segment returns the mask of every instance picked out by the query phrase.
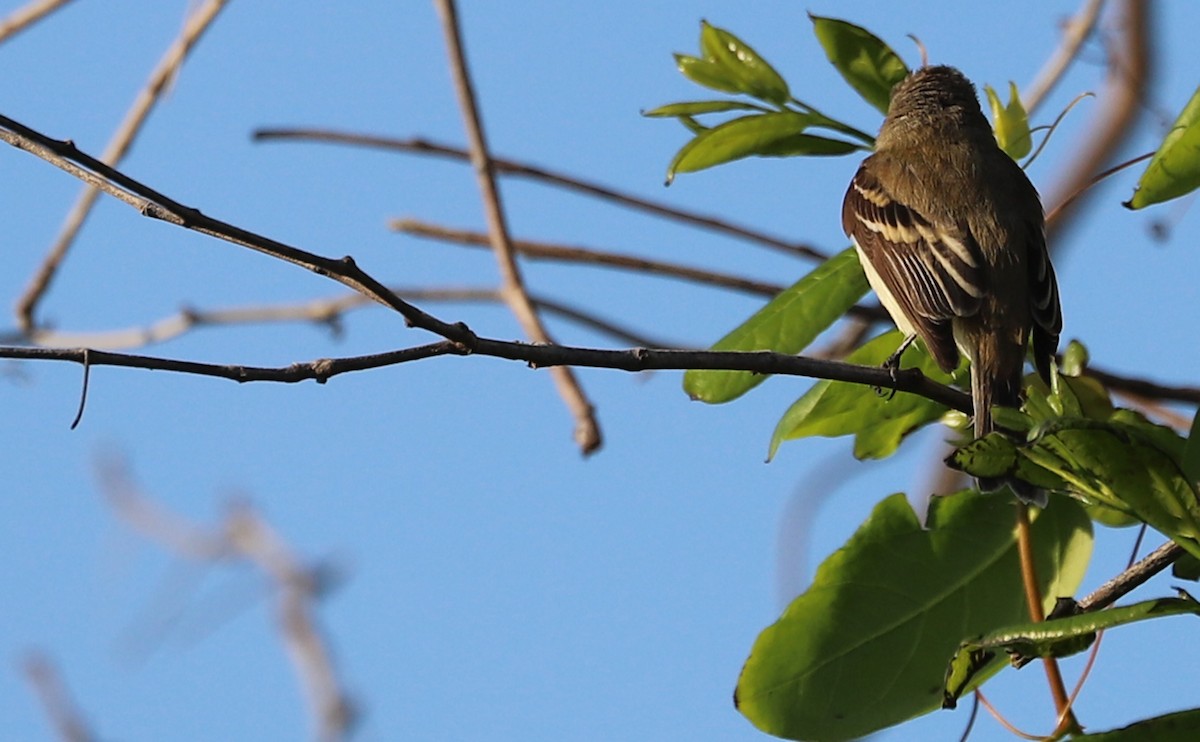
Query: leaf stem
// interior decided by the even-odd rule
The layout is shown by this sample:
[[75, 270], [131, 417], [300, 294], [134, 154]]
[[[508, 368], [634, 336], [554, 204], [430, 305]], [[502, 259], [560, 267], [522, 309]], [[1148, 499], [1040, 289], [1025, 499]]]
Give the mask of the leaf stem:
[[[1018, 548], [1025, 594], [1031, 620], [1035, 622], [1045, 621], [1042, 596], [1039, 588], [1034, 560], [1031, 527], [1027, 505], [1018, 502], [1016, 523]], [[1051, 737], [1058, 738], [1068, 733], [1078, 733], [1081, 728], [1071, 709], [1070, 700], [1056, 659], [1050, 656], [1042, 659], [1059, 721]]]
[[875, 141], [874, 137], [858, 129], [826, 115], [814, 107], [794, 97], [789, 101], [799, 107], [805, 112], [817, 119], [816, 124], [842, 133], [857, 139], [873, 148]]

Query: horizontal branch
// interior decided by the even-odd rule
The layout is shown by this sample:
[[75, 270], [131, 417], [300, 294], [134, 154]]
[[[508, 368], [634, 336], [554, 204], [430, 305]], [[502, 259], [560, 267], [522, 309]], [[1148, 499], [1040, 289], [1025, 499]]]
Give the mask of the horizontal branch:
[[602, 368], [632, 372], [655, 370], [723, 370], [815, 378], [854, 383], [912, 393], [966, 413], [972, 411], [969, 395], [958, 389], [934, 382], [915, 368], [896, 371], [829, 360], [764, 351], [738, 352], [632, 348], [623, 351], [555, 345], [540, 345], [473, 336], [471, 348], [449, 340], [385, 353], [296, 363], [283, 367], [262, 367], [212, 364], [84, 349], [0, 347], [0, 358], [72, 362], [93, 366], [116, 366], [180, 372], [247, 382], [259, 381], [293, 383], [312, 379], [321, 384], [338, 374], [394, 365], [444, 355], [479, 355], [523, 362], [533, 368], [563, 366]]
[[1177, 386], [1167, 385], [1143, 379], [1123, 376], [1097, 368], [1089, 364], [1085, 369], [1085, 375], [1092, 377], [1110, 389], [1131, 394], [1150, 399], [1167, 400], [1196, 404], [1200, 404], [1200, 388], [1191, 386]]
[[[523, 256], [532, 260], [545, 260], [596, 265], [654, 275], [658, 275], [770, 298], [785, 290], [788, 286], [703, 269], [685, 265], [585, 247], [564, 245], [530, 240], [513, 240], [513, 247]], [[471, 247], [488, 248], [488, 235], [476, 231], [447, 227], [411, 218], [392, 219], [388, 225], [393, 230], [419, 237]], [[881, 307], [854, 305], [847, 313], [868, 322], [887, 321], [887, 316]]]
[[[513, 246], [520, 255], [530, 259], [589, 264], [675, 278], [701, 284], [747, 293], [758, 296], [773, 297], [785, 289], [785, 285], [767, 282], [700, 269], [680, 264], [578, 246], [571, 246], [523, 239], [513, 241]], [[389, 221], [388, 225], [391, 230], [418, 237], [463, 246], [485, 248], [489, 246], [486, 233], [437, 225], [411, 218], [397, 218]]]
[[467, 353], [462, 347], [450, 341], [441, 341], [431, 344], [382, 353], [333, 359], [322, 359], [280, 367], [265, 367], [241, 365], [224, 365], [180, 360], [161, 357], [79, 348], [58, 348], [0, 347], [0, 358], [42, 361], [67, 361], [89, 366], [111, 366], [166, 371], [227, 379], [239, 382], [270, 382], [291, 383], [312, 380], [322, 383], [334, 376], [349, 372], [378, 368], [440, 355]]

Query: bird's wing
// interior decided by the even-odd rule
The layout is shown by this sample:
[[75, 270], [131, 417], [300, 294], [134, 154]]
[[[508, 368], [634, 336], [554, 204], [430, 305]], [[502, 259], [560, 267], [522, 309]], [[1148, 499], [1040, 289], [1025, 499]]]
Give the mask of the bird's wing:
[[845, 197], [842, 216], [844, 231], [853, 239], [901, 310], [941, 367], [949, 371], [957, 365], [958, 355], [951, 326], [952, 318], [971, 316], [978, 312], [985, 290], [983, 266], [984, 260], [978, 246], [967, 231], [936, 225], [912, 207], [899, 201], [881, 185], [865, 166], [855, 174]]
[[1034, 321], [1032, 336], [1035, 366], [1046, 383], [1050, 384], [1050, 362], [1056, 351], [1062, 326], [1062, 315], [1055, 273], [1050, 262], [1043, 229], [1039, 223], [1031, 228], [1032, 241], [1029, 246], [1028, 267], [1031, 291], [1030, 295], [1032, 314]]

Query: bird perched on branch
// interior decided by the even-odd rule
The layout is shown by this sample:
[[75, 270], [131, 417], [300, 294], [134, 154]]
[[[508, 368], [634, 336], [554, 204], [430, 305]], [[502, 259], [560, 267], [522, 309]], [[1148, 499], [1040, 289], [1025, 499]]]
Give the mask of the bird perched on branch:
[[[958, 366], [960, 351], [970, 360], [975, 435], [980, 438], [993, 430], [992, 406], [1018, 407], [1021, 401], [1024, 362], [1031, 341], [1035, 367], [1048, 384], [1062, 324], [1056, 279], [1046, 248], [1043, 211], [1038, 193], [1021, 168], [998, 146], [969, 79], [948, 65], [919, 68], [896, 85], [873, 153], [859, 167], [843, 199], [842, 226], [854, 242], [864, 271], [886, 310], [907, 337], [890, 361], [894, 365], [913, 339], [920, 338], [938, 366], [949, 373]], [[1045, 494], [1025, 483], [1008, 479], [979, 481], [981, 489], [996, 489], [1008, 483], [1021, 499], [1045, 504]]]

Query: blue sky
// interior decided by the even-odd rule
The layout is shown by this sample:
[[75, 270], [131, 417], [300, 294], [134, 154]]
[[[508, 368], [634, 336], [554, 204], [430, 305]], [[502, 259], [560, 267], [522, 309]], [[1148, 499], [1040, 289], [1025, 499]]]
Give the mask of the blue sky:
[[[303, 739], [310, 729], [301, 694], [275, 633], [263, 583], [248, 571], [189, 568], [133, 535], [104, 507], [94, 470], [104, 451], [121, 451], [144, 488], [173, 511], [211, 524], [232, 498], [249, 498], [300, 554], [339, 565], [347, 579], [321, 608], [345, 682], [364, 711], [360, 740], [761, 740], [729, 699], [754, 636], [776, 618], [790, 594], [887, 493], [922, 488], [941, 433], [918, 436], [886, 463], [854, 463], [846, 440], [787, 443], [771, 465], [762, 463], [771, 427], [807, 382], [780, 378], [723, 408], [688, 402], [674, 373], [579, 372], [605, 430], [605, 449], [584, 461], [571, 442], [571, 423], [545, 372], [488, 358], [445, 358], [298, 385], [247, 384], [109, 367], [94, 369], [82, 426], [68, 431], [78, 400], [80, 369], [70, 364], [5, 363], [0, 381], [1, 561], [0, 713], [13, 740], [54, 738], [16, 663], [32, 647], [52, 656], [98, 735], [121, 740]], [[695, 51], [701, 18], [734, 31], [775, 64], [801, 97], [870, 131], [879, 117], [844, 87], [811, 36], [806, 10], [868, 25], [915, 63], [918, 56], [904, 34], [918, 34], [934, 62], [956, 64], [980, 85], [1031, 81], [1078, 2], [934, 3], [866, 2], [463, 3], [465, 39], [494, 153], [531, 161], [838, 251], [845, 245], [837, 213], [857, 158], [746, 161], [662, 185], [666, 162], [687, 137], [679, 125], [638, 115], [651, 106], [705, 95], [675, 72], [670, 53]], [[498, 280], [491, 256], [392, 234], [386, 220], [404, 215], [470, 229], [484, 226], [474, 179], [462, 165], [323, 145], [250, 142], [257, 126], [307, 125], [463, 142], [436, 15], [430, 2], [232, 3], [201, 43], [122, 167], [132, 175], [204, 212], [323, 255], [350, 255], [375, 276], [398, 285], [491, 286]], [[1165, 381], [1191, 384], [1199, 357], [1188, 317], [1197, 297], [1196, 215], [1175, 205], [1136, 215], [1119, 208], [1135, 181], [1131, 172], [1103, 187], [1098, 208], [1056, 253], [1068, 337], [1086, 341], [1097, 365]], [[87, 331], [146, 324], [188, 306], [211, 309], [339, 296], [339, 286], [288, 265], [147, 219], [108, 199], [96, 209], [41, 311], [57, 329]], [[83, 0], [1, 47], [0, 113], [99, 154], [191, 4]], [[515, 236], [630, 251], [790, 284], [810, 266], [746, 244], [512, 179], [502, 189]], [[532, 288], [680, 343], [707, 345], [752, 312], [762, 301], [652, 278], [542, 263], [525, 264]], [[1200, 667], [1184, 618], [1111, 633], [1078, 706], [1081, 720], [1098, 730], [1195, 704], [1188, 668]], [[209, 362], [273, 365], [415, 345], [430, 339], [381, 309], [350, 314], [342, 338], [306, 324], [202, 329], [147, 352]], [[1, 152], [2, 295], [15, 302], [80, 187], [73, 178], [8, 147]], [[1153, 110], [1173, 117], [1200, 79], [1193, 47], [1200, 6], [1179, 2], [1159, 4]], [[989, 685], [994, 702], [1026, 729], [1050, 729], [1050, 705], [1040, 671], [1032, 668]], [[1049, 187], [1096, 108], [1085, 100], [1029, 172], [1038, 186]], [[499, 339], [522, 336], [506, 309], [481, 305], [429, 305], [429, 311]], [[1036, 119], [1044, 124], [1078, 92], [1099, 87], [1103, 52], [1093, 43]], [[1133, 541], [1132, 531], [1101, 531], [1087, 590], [1119, 570]], [[186, 602], [183, 625], [138, 655], [128, 641], [156, 627], [166, 594]], [[955, 738], [967, 714], [940, 712], [882, 738]], [[571, 344], [613, 346], [612, 340], [552, 319], [551, 331]], [[1147, 227], [1164, 214], [1179, 219], [1170, 242], [1152, 242]], [[1162, 131], [1151, 122], [1125, 154], [1151, 150]], [[984, 717], [973, 740], [1010, 738]], [[1145, 594], [1164, 594], [1172, 582], [1161, 577]]]

